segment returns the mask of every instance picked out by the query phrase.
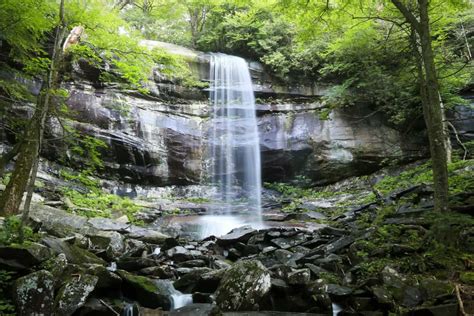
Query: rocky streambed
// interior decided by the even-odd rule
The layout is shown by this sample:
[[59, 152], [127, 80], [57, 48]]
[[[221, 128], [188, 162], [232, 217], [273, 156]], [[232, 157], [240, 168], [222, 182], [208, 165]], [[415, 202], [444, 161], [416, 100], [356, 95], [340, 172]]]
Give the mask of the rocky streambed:
[[[406, 201], [430, 195], [430, 189], [423, 185], [399, 192], [383, 202], [371, 203], [349, 211], [334, 221], [315, 227], [298, 228], [290, 227], [276, 227], [257, 230], [247, 226], [238, 228], [225, 235], [198, 240], [168, 236], [153, 229], [104, 218], [85, 218], [51, 207], [36, 205], [31, 215], [32, 228], [39, 232], [35, 239], [22, 245], [14, 244], [0, 247], [0, 266], [12, 275], [11, 295], [18, 315], [139, 315], [183, 315], [299, 315], [333, 315], [338, 310], [340, 315], [386, 315], [390, 313], [412, 315], [458, 315], [460, 301], [465, 301], [468, 309], [471, 289], [467, 283], [460, 287], [453, 280], [453, 276], [438, 273], [449, 260], [453, 253], [440, 253], [441, 258], [429, 257], [430, 245], [430, 207], [416, 208]], [[460, 229], [451, 231], [452, 238], [468, 252], [472, 250], [473, 230], [460, 225]], [[377, 224], [377, 214], [384, 205], [403, 198], [405, 204]], [[303, 219], [306, 223], [316, 221], [307, 216], [289, 216], [286, 221], [295, 223]]]

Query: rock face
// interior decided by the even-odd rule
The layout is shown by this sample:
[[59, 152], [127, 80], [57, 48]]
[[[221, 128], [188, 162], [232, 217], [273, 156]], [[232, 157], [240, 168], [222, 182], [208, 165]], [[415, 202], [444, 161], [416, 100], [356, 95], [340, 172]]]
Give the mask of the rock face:
[[270, 274], [266, 268], [257, 260], [251, 260], [247, 261], [242, 261], [238, 262], [226, 272], [216, 293], [216, 301], [218, 306], [223, 310], [238, 311], [259, 310], [259, 306], [260, 302], [270, 290], [271, 286], [271, 281]]
[[[210, 130], [209, 116], [210, 110], [205, 89], [185, 87], [165, 78], [156, 69], [149, 86], [150, 94], [146, 95], [121, 88], [119, 84], [99, 84], [86, 64], [79, 62], [73, 66], [72, 80], [63, 86], [70, 92], [67, 104], [76, 117], [72, 124], [83, 134], [95, 136], [105, 141], [109, 147], [102, 152], [105, 163], [105, 172], [127, 182], [162, 186], [195, 184], [205, 179], [208, 162], [207, 137]], [[267, 74], [259, 63], [249, 62], [255, 93], [259, 100], [258, 111], [258, 120], [264, 180], [288, 180], [302, 174], [316, 184], [334, 182], [343, 177], [367, 173], [378, 168], [383, 159], [411, 160], [425, 155], [426, 142], [422, 137], [403, 134], [388, 126], [382, 116], [361, 105], [347, 110], [334, 110], [327, 119], [322, 119], [327, 111], [318, 100], [328, 91], [326, 86], [281, 86]], [[205, 82], [208, 78], [209, 62], [205, 55], [173, 46], [148, 41], [146, 45], [163, 47], [187, 58], [197, 78]], [[42, 153], [50, 160], [64, 159], [64, 145], [51, 139]], [[62, 135], [61, 126], [54, 120], [50, 120], [47, 138], [56, 139]], [[1, 135], [8, 133], [3, 130], [0, 134], [0, 140], [8, 138]], [[465, 115], [473, 115], [466, 111]]]

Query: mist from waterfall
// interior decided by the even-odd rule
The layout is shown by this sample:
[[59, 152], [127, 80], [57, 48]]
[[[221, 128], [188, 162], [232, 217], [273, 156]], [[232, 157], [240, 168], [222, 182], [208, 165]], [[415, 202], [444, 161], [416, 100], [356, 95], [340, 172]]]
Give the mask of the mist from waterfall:
[[212, 213], [229, 216], [239, 212], [248, 212], [253, 224], [257, 226], [261, 224], [261, 171], [259, 141], [254, 94], [249, 70], [246, 62], [243, 58], [222, 54], [212, 54], [210, 62], [210, 97], [212, 109], [211, 120], [211, 130], [209, 135], [210, 171], [209, 175], [212, 186], [216, 188]]

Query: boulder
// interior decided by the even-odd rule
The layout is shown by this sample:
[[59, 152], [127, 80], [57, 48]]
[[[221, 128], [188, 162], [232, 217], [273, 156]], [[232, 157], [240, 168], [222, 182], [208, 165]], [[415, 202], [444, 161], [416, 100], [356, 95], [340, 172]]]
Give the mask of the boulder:
[[247, 261], [240, 261], [236, 263], [225, 273], [217, 290], [216, 295], [216, 304], [224, 311], [246, 311], [259, 310], [261, 302], [269, 292], [271, 287], [271, 280], [269, 271], [257, 260], [251, 260]]
[[0, 267], [2, 265], [14, 270], [23, 270], [29, 268], [42, 262], [50, 258], [52, 254], [51, 253], [50, 249], [49, 249], [43, 245], [36, 243], [27, 243], [20, 245], [0, 246]]
[[167, 292], [163, 292], [163, 288], [157, 285], [157, 283], [152, 279], [142, 276], [137, 276], [123, 270], [118, 270], [117, 272], [123, 280], [123, 289], [125, 296], [135, 300], [142, 306], [153, 309], [160, 308], [168, 311], [171, 307], [171, 301]]
[[124, 238], [120, 233], [113, 231], [99, 231], [98, 233], [92, 234], [88, 236], [91, 242], [91, 246], [95, 249], [106, 251], [105, 252], [107, 256], [107, 259], [112, 260], [121, 256], [122, 256], [125, 250]]
[[122, 283], [122, 279], [116, 274], [112, 272], [108, 269], [102, 265], [92, 265], [87, 269], [87, 273], [98, 277], [98, 280], [96, 286], [97, 289], [116, 289]]
[[17, 312], [19, 316], [42, 315], [53, 315], [54, 301], [54, 278], [52, 274], [45, 270], [41, 270], [22, 277], [16, 280], [13, 286], [13, 298], [17, 308]]
[[55, 252], [59, 254], [62, 253], [66, 256], [68, 262], [76, 264], [98, 264], [105, 265], [105, 261], [92, 253], [86, 250], [70, 244], [61, 239], [50, 236], [43, 238], [42, 242], [49, 247]]
[[289, 237], [284, 237], [272, 239], [271, 242], [276, 246], [283, 249], [287, 249], [300, 244], [304, 243], [306, 240], [306, 236], [302, 233]]
[[293, 285], [304, 285], [309, 283], [310, 281], [310, 270], [307, 268], [303, 269], [302, 269], [291, 271], [293, 272], [288, 273], [287, 278], [288, 284]]
[[238, 228], [234, 229], [229, 233], [220, 237], [216, 240], [219, 245], [228, 245], [233, 244], [239, 242], [247, 242], [257, 231], [251, 227], [249, 226], [245, 226]]
[[120, 269], [128, 271], [135, 271], [140, 270], [146, 268], [153, 267], [157, 265], [156, 261], [150, 258], [142, 257], [122, 257], [124, 258], [120, 258], [117, 262], [117, 267]]
[[79, 274], [76, 278], [76, 275], [69, 280], [60, 288], [56, 297], [56, 315], [71, 315], [78, 309], [85, 304], [87, 299], [92, 292], [95, 288], [99, 278], [96, 276], [85, 274]]
[[180, 277], [179, 279], [174, 282], [174, 287], [178, 290], [184, 293], [190, 293], [194, 292], [199, 281], [201, 276], [211, 271], [211, 269], [207, 268], [192, 268], [189, 272]]

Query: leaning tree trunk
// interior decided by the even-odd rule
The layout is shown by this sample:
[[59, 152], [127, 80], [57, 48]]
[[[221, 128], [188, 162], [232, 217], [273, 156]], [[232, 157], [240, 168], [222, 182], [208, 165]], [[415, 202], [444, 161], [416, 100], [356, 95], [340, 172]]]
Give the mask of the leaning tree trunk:
[[447, 150], [446, 146], [447, 140], [443, 119], [443, 114], [439, 96], [439, 87], [431, 40], [429, 15], [428, 10], [428, 0], [418, 0], [419, 17], [417, 18], [401, 0], [390, 0], [393, 4], [400, 12], [415, 32], [419, 39], [419, 43], [414, 43], [420, 55], [417, 59], [420, 81], [420, 94], [422, 102], [423, 112], [428, 134], [430, 152], [432, 160], [432, 165], [434, 185], [435, 210], [439, 211], [444, 211], [448, 210], [448, 183], [447, 160]]
[[[61, 45], [64, 38], [66, 29], [64, 25], [64, 0], [61, 0], [60, 7], [60, 23], [57, 28], [50, 67], [48, 71], [47, 77], [43, 83], [42, 89], [38, 99], [36, 109], [19, 149], [18, 157], [15, 164], [15, 168], [8, 184], [0, 199], [0, 215], [10, 215], [17, 214], [24, 194], [28, 186], [28, 183], [32, 183], [31, 189], [36, 178], [36, 174], [44, 127], [51, 104], [51, 100], [55, 91], [58, 87], [59, 69], [62, 57]], [[31, 191], [28, 197], [30, 203], [32, 191]], [[29, 203], [26, 203], [28, 209]]]
[[432, 47], [430, 29], [428, 9], [428, 0], [418, 0], [420, 13], [419, 32], [421, 51], [421, 57], [423, 64], [424, 78], [426, 97], [423, 103], [424, 116], [428, 132], [432, 162], [435, 197], [435, 208], [439, 211], [448, 211], [448, 185], [447, 154], [446, 141], [447, 137], [443, 120], [443, 110], [440, 103], [439, 92], [439, 86]]

